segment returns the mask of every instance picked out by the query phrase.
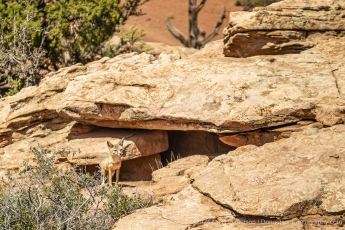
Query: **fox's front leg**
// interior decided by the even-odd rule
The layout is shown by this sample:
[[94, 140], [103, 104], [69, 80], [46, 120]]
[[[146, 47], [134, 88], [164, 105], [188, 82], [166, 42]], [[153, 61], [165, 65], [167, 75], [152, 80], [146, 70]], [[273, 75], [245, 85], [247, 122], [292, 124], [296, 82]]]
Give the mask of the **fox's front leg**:
[[120, 169], [119, 167], [116, 171], [116, 185], [117, 185], [119, 181]]
[[105, 170], [103, 170], [101, 171], [102, 179], [102, 185], [101, 183], [102, 187], [105, 183], [105, 179], [106, 175]]
[[113, 175], [110, 168], [108, 171], [109, 182], [109, 186], [112, 186], [112, 177]]

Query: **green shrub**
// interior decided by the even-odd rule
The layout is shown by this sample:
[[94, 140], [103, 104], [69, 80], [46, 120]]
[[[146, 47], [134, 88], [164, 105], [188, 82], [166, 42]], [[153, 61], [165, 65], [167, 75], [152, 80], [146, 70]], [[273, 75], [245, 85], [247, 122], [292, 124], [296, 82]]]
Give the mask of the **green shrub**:
[[136, 198], [129, 197], [123, 194], [121, 186], [107, 187], [99, 186], [101, 182], [100, 173], [92, 176], [85, 173], [77, 173], [74, 171], [62, 171], [53, 166], [55, 161], [56, 152], [48, 152], [39, 147], [31, 149], [35, 156], [34, 163], [32, 164], [25, 163], [21, 178], [16, 179], [9, 173], [2, 181], [0, 189], [0, 229], [25, 229], [29, 230], [36, 229], [110, 229], [116, 221], [116, 220], [138, 208], [148, 207], [150, 205]]
[[[136, 26], [137, 25], [133, 25], [126, 31], [123, 30], [122, 26], [120, 27], [120, 31], [119, 35], [120, 39], [120, 42], [115, 49], [118, 54], [123, 53], [133, 52], [137, 52], [140, 53], [144, 51], [145, 42], [142, 42], [142, 39], [145, 35], [143, 28], [139, 30]], [[135, 45], [136, 43], [140, 43], [139, 45]]]
[[142, 12], [137, 12], [137, 6], [148, 0], [127, 0], [125, 1], [115, 0], [0, 0], [0, 86], [10, 78], [17, 80], [19, 79], [24, 87], [38, 84], [43, 75], [50, 71], [79, 62], [84, 63], [94, 60], [100, 51], [100, 46], [104, 41], [108, 40], [124, 21], [132, 14], [139, 14]]
[[255, 7], [262, 6], [266, 6], [272, 4], [272, 3], [282, 1], [280, 0], [236, 0], [235, 3], [235, 5], [240, 6], [244, 6], [244, 11], [250, 11]]

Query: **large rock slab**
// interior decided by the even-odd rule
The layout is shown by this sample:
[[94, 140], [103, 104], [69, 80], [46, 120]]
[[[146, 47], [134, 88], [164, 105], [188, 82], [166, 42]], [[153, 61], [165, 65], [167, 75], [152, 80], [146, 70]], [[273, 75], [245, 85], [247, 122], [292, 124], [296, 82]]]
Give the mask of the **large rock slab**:
[[185, 157], [169, 163], [167, 166], [157, 170], [152, 173], [152, 180], [156, 182], [160, 181], [162, 178], [174, 176], [185, 176], [189, 178], [191, 173], [206, 167], [210, 160], [208, 156], [202, 155], [195, 155], [193, 156]]
[[304, 230], [304, 226], [303, 225], [299, 220], [295, 220], [287, 222], [282, 221], [270, 220], [262, 220], [262, 222], [257, 223], [253, 223], [249, 221], [248, 222], [244, 221], [245, 222], [237, 221], [237, 220], [233, 223], [222, 223], [214, 222], [210, 221], [198, 226], [194, 228], [189, 228], [192, 230]]
[[263, 7], [254, 8], [253, 12], [230, 12], [230, 18], [229, 27], [224, 30], [224, 55], [231, 57], [246, 57], [258, 55], [265, 55], [295, 53], [299, 53], [304, 50], [311, 48], [317, 44], [307, 39], [310, 32], [320, 31], [319, 32], [335, 31], [343, 36], [345, 33], [345, 3], [341, 0], [312, 0], [308, 1], [286, 0]]
[[[126, 185], [128, 185], [131, 187], [136, 189], [128, 189], [125, 188], [126, 194], [133, 195], [133, 190], [134, 190], [134, 195], [139, 194], [142, 196], [147, 197], [147, 195], [151, 196], [155, 202], [162, 201], [167, 195], [172, 194], [176, 194], [190, 185], [190, 178], [192, 174], [197, 172], [206, 167], [210, 160], [208, 156], [202, 155], [195, 155], [175, 160], [166, 166], [158, 169], [152, 172], [152, 181], [148, 182], [147, 181], [135, 182], [122, 182]], [[159, 166], [158, 164], [151, 164], [152, 169]], [[125, 163], [134, 161], [125, 161], [123, 167], [126, 167]], [[123, 172], [121, 166], [121, 175]], [[128, 174], [130, 174], [130, 170], [128, 170]], [[143, 158], [138, 158], [137, 161]]]
[[345, 144], [343, 140], [345, 135], [345, 125], [337, 125], [329, 128], [318, 129], [311, 126], [301, 132], [291, 134], [290, 138], [256, 147], [252, 145], [241, 147], [234, 151], [216, 158], [203, 170], [192, 175], [194, 181], [193, 186], [201, 192], [210, 196], [217, 202], [232, 209], [238, 213], [244, 215], [274, 217], [288, 219], [305, 215], [329, 215], [333, 213], [343, 213], [345, 209], [345, 174], [342, 166], [345, 162]]
[[215, 203], [209, 198], [201, 194], [189, 186], [189, 187], [176, 194], [169, 197], [164, 205], [159, 206], [155, 206], [148, 208], [134, 211], [133, 213], [121, 219], [114, 225], [113, 229], [119, 230], [124, 229], [152, 230], [165, 229], [173, 230], [176, 229], [185, 229], [198, 223], [207, 220], [213, 220], [223, 222], [228, 222], [233, 221], [234, 218], [229, 210], [223, 208]]
[[[238, 147], [246, 145], [252, 145], [261, 146], [267, 143], [273, 142], [279, 140], [283, 138], [289, 138], [292, 132], [298, 132], [302, 131], [304, 126], [314, 123], [311, 121], [301, 121], [294, 125], [290, 125], [282, 127], [265, 129], [248, 132], [241, 133], [229, 135], [223, 135], [218, 138], [223, 142], [228, 145]], [[316, 122], [312, 125], [322, 127], [322, 124]]]
[[169, 145], [167, 132], [155, 130], [156, 131], [142, 130], [129, 130], [113, 129], [102, 128], [78, 135], [74, 135], [72, 139], [65, 144], [66, 147], [73, 148], [80, 151], [68, 155], [68, 162], [79, 165], [88, 165], [99, 164], [101, 160], [105, 158], [110, 154], [106, 143], [108, 141], [120, 140], [121, 138], [125, 138], [124, 145], [130, 144], [121, 158], [124, 161], [140, 157], [153, 155], [167, 150]]
[[[78, 65], [69, 67], [47, 75], [38, 87], [30, 87], [12, 97], [0, 99], [2, 120], [0, 125], [13, 130], [35, 123], [58, 117], [68, 120], [73, 120], [85, 124], [114, 128], [157, 129], [162, 130], [204, 130], [209, 132], [222, 133], [240, 132], [292, 123], [305, 119], [318, 119], [328, 125], [345, 122], [344, 114], [338, 111], [330, 111], [327, 117], [320, 107], [336, 105], [343, 98], [345, 81], [343, 61], [345, 54], [345, 38], [329, 38], [323, 40], [315, 47], [299, 55], [269, 56], [258, 56], [245, 59], [232, 59], [221, 57], [209, 58], [207, 54], [193, 58], [167, 62], [160, 61], [151, 55], [143, 53], [139, 55], [131, 54], [121, 55], [111, 59], [106, 58], [84, 66]], [[329, 103], [323, 104], [327, 97]], [[340, 118], [335, 121], [331, 116]]]
[[5, 174], [8, 169], [19, 171], [24, 161], [32, 162], [34, 156], [30, 149], [39, 145], [48, 150], [66, 149], [65, 156], [57, 156], [57, 163], [63, 162], [80, 166], [87, 166], [98, 165], [101, 160], [109, 155], [109, 151], [107, 146], [106, 141], [114, 141], [125, 137], [125, 144], [129, 143], [130, 147], [126, 150], [125, 154], [122, 158], [123, 161], [133, 160], [133, 162], [125, 163], [122, 174], [122, 179], [131, 180], [151, 180], [151, 176], [152, 170], [149, 164], [156, 165], [156, 159], [160, 162], [160, 157], [159, 153], [168, 150], [168, 137], [166, 131], [161, 131], [155, 130], [151, 131], [147, 130], [122, 130], [102, 128], [78, 124], [72, 121], [55, 119], [37, 124], [28, 123], [23, 129], [13, 131], [12, 129], [0, 129], [0, 142], [3, 146], [0, 150], [0, 177]]

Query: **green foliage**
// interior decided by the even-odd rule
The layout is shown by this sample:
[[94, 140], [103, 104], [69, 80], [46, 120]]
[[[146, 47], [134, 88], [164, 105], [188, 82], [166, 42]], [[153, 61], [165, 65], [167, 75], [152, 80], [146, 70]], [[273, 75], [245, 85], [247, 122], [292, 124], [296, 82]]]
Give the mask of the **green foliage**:
[[[125, 32], [124, 33], [123, 28], [121, 25], [119, 37], [120, 37], [120, 43], [117, 48], [118, 50], [122, 50], [121, 51], [120, 53], [129, 52], [139, 52], [137, 53], [143, 52], [144, 43], [140, 41], [142, 41], [142, 39], [145, 35], [144, 30], [142, 29], [139, 30], [136, 26], [137, 25], [132, 25], [129, 30]], [[135, 42], [136, 44], [137, 42], [141, 42], [141, 44], [138, 46], [134, 46]]]
[[[98, 53], [101, 43], [109, 39], [124, 21], [132, 14], [141, 14], [136, 11], [137, 6], [147, 0], [51, 0], [0, 0], [0, 85], [11, 77], [13, 79], [21, 79], [24, 87], [38, 84], [43, 75], [49, 70], [55, 70], [62, 67], [79, 62], [85, 63], [94, 60]], [[46, 71], [39, 71], [44, 68]]]
[[22, 87], [22, 83], [20, 79], [15, 79], [15, 80], [11, 78], [8, 78], [8, 84], [13, 88], [11, 89], [7, 92], [6, 91], [6, 96], [10, 96], [14, 95], [19, 92]]
[[246, 11], [250, 11], [255, 7], [262, 6], [266, 6], [272, 4], [272, 3], [282, 1], [280, 0], [236, 0], [235, 3], [235, 5], [240, 6], [244, 6], [244, 10]]
[[167, 17], [169, 19], [175, 19], [175, 17], [174, 13], [170, 13]]
[[102, 56], [114, 57], [120, 54], [134, 52], [140, 53], [146, 51], [145, 46], [145, 42], [141, 41], [145, 35], [145, 33], [144, 29], [140, 29], [140, 30], [135, 26], [137, 25], [133, 25], [126, 31], [124, 31], [122, 24], [120, 27], [119, 37], [119, 41], [117, 45], [111, 46], [106, 45], [101, 49]]
[[[113, 34], [120, 22], [126, 20], [127, 11], [134, 5], [140, 4], [140, 0], [130, 0], [121, 5], [119, 0], [63, 0], [57, 1], [11, 0], [9, 1], [0, 1], [0, 14], [3, 21], [3, 26], [7, 31], [5, 38], [4, 36], [5, 45], [9, 46], [13, 45], [13, 39], [16, 33], [12, 21], [15, 19], [17, 27], [24, 22], [28, 12], [32, 13], [32, 20], [28, 26], [38, 28], [44, 28], [48, 30], [49, 34], [44, 47], [55, 61], [70, 62], [74, 62], [79, 61], [84, 62], [91, 58], [90, 56], [98, 45], [109, 38]], [[30, 38], [32, 45], [36, 47], [40, 45], [42, 34], [39, 30], [30, 33]], [[69, 58], [62, 56], [69, 51]], [[70, 58], [72, 60], [61, 60]]]
[[49, 152], [39, 147], [31, 149], [35, 157], [33, 164], [26, 163], [20, 179], [15, 179], [9, 172], [4, 180], [2, 180], [0, 188], [0, 229], [64, 229], [110, 229], [116, 220], [136, 209], [150, 206], [136, 198], [132, 198], [123, 194], [122, 187], [105, 187], [99, 186], [101, 180], [99, 173], [93, 176], [82, 173], [77, 174], [75, 171], [62, 171], [54, 167], [55, 158], [57, 153], [63, 154], [64, 150], [57, 152]]

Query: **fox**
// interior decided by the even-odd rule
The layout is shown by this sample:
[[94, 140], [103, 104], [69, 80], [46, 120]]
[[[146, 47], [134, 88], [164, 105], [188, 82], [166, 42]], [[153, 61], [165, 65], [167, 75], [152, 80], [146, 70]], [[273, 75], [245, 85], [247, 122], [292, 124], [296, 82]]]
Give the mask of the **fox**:
[[101, 169], [102, 181], [102, 186], [103, 184], [104, 186], [106, 177], [108, 176], [108, 180], [109, 186], [112, 186], [112, 178], [116, 170], [116, 185], [118, 185], [120, 172], [121, 164], [122, 162], [121, 157], [124, 153], [126, 149], [130, 146], [130, 144], [124, 145], [124, 138], [123, 138], [115, 144], [110, 143], [112, 142], [107, 141], [107, 145], [109, 150], [109, 156], [103, 159], [99, 164], [99, 165]]

